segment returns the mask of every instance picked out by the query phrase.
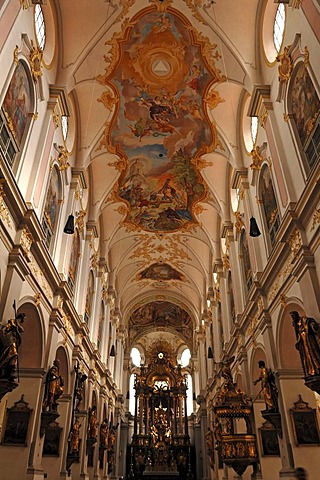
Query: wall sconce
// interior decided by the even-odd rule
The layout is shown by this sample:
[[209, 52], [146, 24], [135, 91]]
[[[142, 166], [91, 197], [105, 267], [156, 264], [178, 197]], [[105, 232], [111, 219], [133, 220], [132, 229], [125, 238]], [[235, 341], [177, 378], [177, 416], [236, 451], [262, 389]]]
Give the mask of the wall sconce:
[[115, 357], [115, 347], [116, 346], [112, 345], [110, 351], [110, 355], [108, 356], [112, 357]]
[[208, 359], [212, 359], [214, 358], [213, 355], [213, 351], [211, 346], [209, 346], [208, 349]]
[[71, 213], [68, 217], [66, 224], [63, 231], [64, 231], [64, 233], [72, 235], [73, 233], [74, 235], [74, 217]]
[[257, 237], [261, 235], [261, 233], [259, 229], [255, 218], [253, 217], [251, 217], [250, 222], [250, 228], [249, 235], [252, 237]]

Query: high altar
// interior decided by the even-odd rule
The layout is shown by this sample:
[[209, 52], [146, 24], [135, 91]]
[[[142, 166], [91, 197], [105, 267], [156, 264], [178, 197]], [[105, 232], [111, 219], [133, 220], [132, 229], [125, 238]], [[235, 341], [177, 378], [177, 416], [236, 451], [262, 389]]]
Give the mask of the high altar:
[[192, 453], [188, 431], [188, 422], [186, 405], [187, 401], [187, 386], [186, 377], [182, 370], [181, 365], [176, 365], [171, 347], [167, 342], [156, 342], [149, 350], [146, 360], [146, 364], [140, 367], [140, 371], [136, 374], [135, 387], [135, 403], [134, 430], [132, 442], [128, 449], [130, 458], [130, 478], [149, 480], [167, 479], [192, 478], [191, 462], [194, 469], [194, 461], [190, 462]]

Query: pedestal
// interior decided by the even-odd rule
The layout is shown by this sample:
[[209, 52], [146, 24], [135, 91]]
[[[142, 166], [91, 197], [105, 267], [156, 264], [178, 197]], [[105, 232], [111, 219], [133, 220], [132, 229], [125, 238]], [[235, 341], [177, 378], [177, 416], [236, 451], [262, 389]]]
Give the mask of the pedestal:
[[11, 381], [4, 379], [0, 379], [0, 401], [1, 403], [1, 399], [8, 393], [9, 393], [15, 389], [18, 385], [15, 381]]

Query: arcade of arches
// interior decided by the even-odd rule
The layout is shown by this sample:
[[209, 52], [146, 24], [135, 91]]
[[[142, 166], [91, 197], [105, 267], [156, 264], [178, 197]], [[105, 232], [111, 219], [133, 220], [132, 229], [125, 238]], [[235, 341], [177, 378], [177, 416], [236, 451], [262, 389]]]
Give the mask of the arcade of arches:
[[0, 0], [0, 480], [113, 480], [123, 479], [150, 480], [319, 479], [320, 413], [320, 225], [319, 175], [320, 141], [320, 4], [317, 0]]

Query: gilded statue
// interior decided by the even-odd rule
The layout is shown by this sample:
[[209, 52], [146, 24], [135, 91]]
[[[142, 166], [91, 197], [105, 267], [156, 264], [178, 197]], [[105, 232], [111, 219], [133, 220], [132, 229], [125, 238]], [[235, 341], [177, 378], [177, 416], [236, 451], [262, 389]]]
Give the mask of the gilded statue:
[[110, 427], [108, 435], [108, 450], [109, 452], [114, 450], [116, 439], [116, 432], [119, 424]]
[[299, 352], [301, 361], [305, 376], [307, 377], [311, 376], [320, 375], [320, 324], [312, 318], [305, 316], [300, 316], [297, 311], [290, 312], [292, 317], [297, 341], [295, 345], [296, 348]]
[[103, 448], [107, 448], [108, 446], [108, 438], [109, 434], [108, 423], [106, 419], [104, 419], [100, 427], [100, 446]]
[[0, 331], [0, 379], [5, 379], [12, 382], [15, 381], [16, 373], [18, 374], [18, 350], [21, 344], [21, 333], [25, 330], [22, 326], [26, 315], [24, 313], [20, 313], [13, 319], [8, 320], [6, 325], [1, 326]]
[[260, 376], [253, 382], [255, 386], [258, 382], [261, 382], [261, 391], [264, 397], [266, 406], [266, 410], [274, 412], [278, 412], [278, 390], [276, 386], [275, 381], [274, 375], [270, 368], [267, 368], [264, 361], [260, 360], [258, 363], [260, 370]]
[[43, 403], [43, 411], [50, 410], [48, 411], [57, 410], [57, 401], [63, 393], [63, 389], [64, 383], [62, 376], [60, 374], [60, 361], [57, 359], [55, 359], [52, 366], [49, 370], [46, 376], [45, 385], [45, 391]]
[[89, 414], [88, 429], [87, 434], [88, 432], [88, 438], [93, 439], [97, 439], [98, 431], [98, 425], [96, 413], [96, 407], [95, 405], [91, 408], [89, 408]]
[[79, 431], [81, 427], [80, 423], [79, 422], [77, 418], [74, 423], [71, 431], [69, 437], [69, 451], [71, 455], [75, 455], [78, 454], [79, 450]]

